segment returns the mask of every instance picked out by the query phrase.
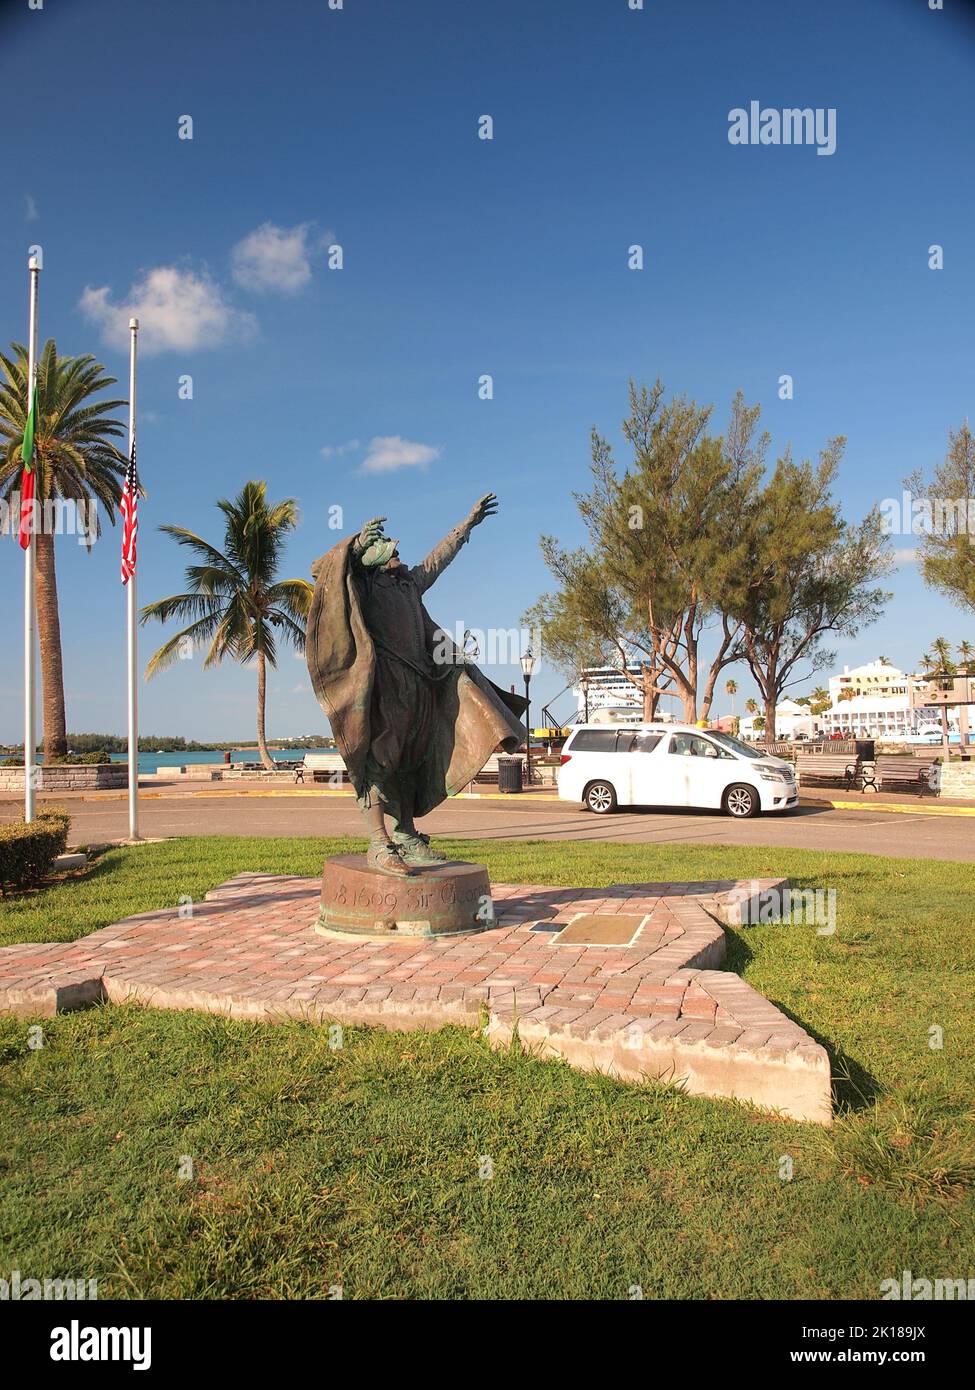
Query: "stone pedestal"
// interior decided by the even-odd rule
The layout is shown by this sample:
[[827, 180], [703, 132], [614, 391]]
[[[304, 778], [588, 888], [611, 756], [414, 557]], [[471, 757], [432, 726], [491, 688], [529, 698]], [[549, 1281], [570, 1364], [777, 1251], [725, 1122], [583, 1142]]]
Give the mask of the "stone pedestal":
[[389, 876], [368, 867], [364, 855], [349, 854], [334, 856], [325, 861], [317, 930], [324, 933], [339, 932], [372, 937], [432, 937], [481, 931], [494, 925], [490, 883], [486, 867], [461, 861], [420, 868], [410, 877]]
[[939, 768], [939, 792], [941, 797], [948, 799], [966, 799], [975, 797], [975, 762], [963, 762], [953, 759], [949, 764], [942, 764]]

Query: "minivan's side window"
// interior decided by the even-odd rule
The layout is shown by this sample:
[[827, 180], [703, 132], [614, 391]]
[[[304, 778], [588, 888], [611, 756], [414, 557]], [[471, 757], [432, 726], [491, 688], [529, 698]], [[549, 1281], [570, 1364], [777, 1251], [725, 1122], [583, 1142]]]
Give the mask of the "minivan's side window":
[[592, 752], [617, 752], [617, 730], [610, 728], [603, 730], [588, 729], [580, 731], [571, 743], [571, 753]]
[[693, 735], [681, 733], [673, 735], [669, 752], [677, 754], [713, 758], [726, 755], [710, 740]]
[[634, 735], [628, 751], [647, 753], [654, 751], [661, 741], [663, 736], [661, 733], [652, 733], [645, 732]]

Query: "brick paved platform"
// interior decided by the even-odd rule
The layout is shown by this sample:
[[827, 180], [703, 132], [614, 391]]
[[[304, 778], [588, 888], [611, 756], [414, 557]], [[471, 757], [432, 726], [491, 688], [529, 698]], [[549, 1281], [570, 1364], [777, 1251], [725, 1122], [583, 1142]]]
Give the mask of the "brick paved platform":
[[[494, 884], [497, 927], [459, 939], [362, 939], [316, 933], [320, 880], [243, 873], [208, 894], [187, 919], [173, 909], [140, 914], [69, 944], [19, 945], [0, 949], [0, 1010], [27, 1016], [46, 1015], [104, 1000], [262, 1019], [297, 1018], [408, 1029], [484, 1023], [490, 1042], [503, 1046], [516, 1030], [522, 1042], [543, 1056], [560, 1055], [575, 1067], [600, 1070], [625, 1080], [670, 1079], [690, 1093], [739, 1098], [803, 1121], [831, 1122], [831, 1090], [828, 1054], [799, 1026], [737, 976], [720, 970], [726, 952], [722, 921], [739, 921], [737, 901], [786, 883], [782, 880], [621, 885], [589, 889]], [[579, 935], [605, 943], [608, 916], [625, 916], [617, 944], [584, 944]], [[561, 930], [574, 922], [572, 943], [560, 944]]]

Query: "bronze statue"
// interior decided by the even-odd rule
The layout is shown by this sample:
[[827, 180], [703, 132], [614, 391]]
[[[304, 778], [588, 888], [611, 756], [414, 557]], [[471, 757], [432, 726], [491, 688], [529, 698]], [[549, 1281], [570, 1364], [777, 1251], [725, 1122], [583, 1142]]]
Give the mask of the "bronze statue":
[[[469, 539], [472, 529], [497, 510], [496, 496], [487, 493], [419, 566], [408, 567], [399, 559], [398, 542], [385, 536], [382, 516], [365, 524], [357, 536], [344, 539], [312, 566], [315, 588], [307, 626], [306, 657], [314, 691], [329, 719], [369, 832], [368, 865], [387, 874], [409, 875], [418, 868], [446, 862], [414, 822], [471, 781], [497, 746], [512, 752], [528, 735], [517, 717], [525, 710], [525, 700], [494, 685], [462, 654], [427, 613], [421, 597]], [[391, 834], [386, 829], [386, 815], [394, 822]]]

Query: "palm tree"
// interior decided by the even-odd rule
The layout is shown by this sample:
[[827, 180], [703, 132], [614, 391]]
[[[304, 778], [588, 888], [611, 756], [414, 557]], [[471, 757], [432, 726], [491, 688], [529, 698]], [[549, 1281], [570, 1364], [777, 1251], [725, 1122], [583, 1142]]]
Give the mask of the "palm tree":
[[958, 644], [957, 649], [959, 659], [963, 666], [966, 674], [972, 674], [971, 668], [975, 662], [975, 646], [966, 640], [964, 640]]
[[275, 579], [285, 538], [298, 524], [298, 510], [294, 498], [269, 505], [264, 482], [250, 481], [235, 499], [217, 501], [225, 519], [224, 551], [183, 527], [163, 525], [160, 529], [199, 557], [201, 562], [185, 569], [188, 592], [162, 599], [143, 608], [140, 620], [192, 619], [187, 626], [168, 640], [152, 657], [145, 672], [148, 679], [173, 664], [186, 649], [186, 643], [210, 642], [203, 669], [219, 663], [226, 655], [241, 663], [257, 661], [257, 734], [262, 764], [270, 771], [275, 766], [267, 749], [265, 727], [267, 666], [276, 667], [275, 627], [300, 651], [304, 649], [304, 628], [313, 592], [311, 584], [302, 579]]
[[750, 698], [745, 705], [746, 710], [749, 714], [754, 715], [758, 712], [758, 705], [754, 698]]
[[925, 654], [922, 659], [928, 669], [940, 674], [953, 675], [957, 672], [952, 657], [952, 644], [942, 637], [936, 637], [931, 644], [931, 654]]
[[729, 679], [726, 683], [726, 692], [731, 699], [732, 705], [732, 717], [735, 717], [735, 696], [738, 690], [737, 682], [733, 679]]
[[[85, 509], [93, 522], [84, 527], [87, 547], [101, 533], [100, 509], [114, 525], [126, 460], [110, 440], [124, 434], [124, 426], [108, 413], [126, 403], [121, 400], [92, 400], [95, 395], [117, 383], [91, 355], [59, 356], [54, 339], [47, 341], [37, 361], [36, 496], [40, 521], [35, 523], [36, 614], [40, 648], [43, 695], [43, 733], [45, 762], [67, 753], [65, 701], [54, 543], [58, 500]], [[0, 489], [8, 503], [19, 490], [22, 476], [21, 450], [27, 414], [28, 352], [21, 344], [13, 343], [10, 356], [0, 354], [5, 379], [0, 382]], [[33, 755], [25, 750], [25, 762]]]

